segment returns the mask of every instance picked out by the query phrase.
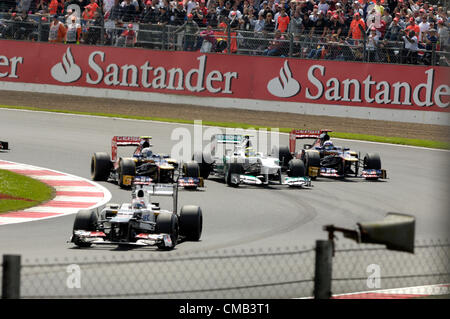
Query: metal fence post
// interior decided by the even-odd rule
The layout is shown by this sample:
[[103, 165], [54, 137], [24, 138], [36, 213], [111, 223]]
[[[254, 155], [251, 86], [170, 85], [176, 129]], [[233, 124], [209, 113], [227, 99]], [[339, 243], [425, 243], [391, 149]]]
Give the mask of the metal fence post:
[[294, 33], [290, 33], [289, 36], [290, 34], [289, 41], [289, 57], [292, 57], [293, 51], [294, 39], [293, 41], [294, 35]]
[[227, 30], [227, 54], [231, 54], [231, 29], [230, 25], [228, 25]]
[[21, 255], [3, 255], [3, 266], [2, 289], [2, 299], [20, 299], [20, 282], [21, 260]]
[[38, 28], [38, 36], [37, 41], [40, 42], [41, 42], [42, 38], [41, 40], [42, 26], [42, 18], [39, 19]]
[[332, 265], [333, 245], [332, 241], [328, 240], [316, 240], [315, 257], [315, 265], [314, 288], [314, 299], [329, 299], [331, 296]]
[[436, 66], [436, 43], [433, 43], [432, 46], [431, 62], [432, 67], [433, 66]]

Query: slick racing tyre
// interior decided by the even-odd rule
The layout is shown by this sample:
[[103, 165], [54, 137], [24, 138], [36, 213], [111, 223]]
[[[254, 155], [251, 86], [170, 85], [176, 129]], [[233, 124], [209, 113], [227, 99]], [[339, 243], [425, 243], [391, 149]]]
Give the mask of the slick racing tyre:
[[288, 166], [289, 161], [293, 159], [292, 154], [291, 154], [288, 146], [280, 146], [279, 148], [275, 146], [274, 146], [272, 150], [272, 154], [274, 155], [278, 154], [278, 157], [280, 161], [280, 166], [283, 168], [289, 167]]
[[202, 216], [202, 212], [200, 207], [192, 205], [186, 205], [181, 208], [179, 221], [180, 227], [180, 235], [184, 236], [188, 240], [193, 241], [199, 241], [202, 233], [202, 227], [203, 221]]
[[207, 179], [208, 178], [210, 174], [212, 169], [211, 166], [210, 156], [209, 156], [205, 153], [199, 152], [195, 152], [192, 157], [192, 160], [198, 163], [200, 171], [200, 175], [202, 178]]
[[[92, 231], [96, 231], [98, 217], [95, 211], [87, 210], [80, 210], [76, 215], [73, 227], [73, 231], [78, 230]], [[77, 236], [73, 234], [73, 243], [79, 247], [90, 247], [92, 243], [86, 243], [79, 240]]]
[[[319, 152], [313, 151], [306, 151], [305, 154], [304, 161], [305, 171], [305, 175], [308, 175], [309, 177], [309, 168], [312, 167], [320, 167], [320, 156]], [[317, 176], [312, 177], [315, 179], [316, 177]]]
[[[183, 172], [185, 177], [198, 178], [200, 177], [200, 167], [198, 163], [194, 162], [183, 163]], [[189, 187], [185, 186], [185, 188], [191, 189], [195, 189], [198, 187], [196, 186], [191, 186]]]
[[375, 169], [377, 170], [381, 169], [381, 162], [379, 154], [375, 153], [369, 153], [367, 154], [366, 154], [363, 161], [364, 161], [364, 169]]
[[292, 159], [288, 164], [288, 176], [291, 177], [301, 177], [305, 176], [305, 166], [302, 160], [298, 159]]
[[163, 243], [158, 244], [158, 248], [161, 249], [169, 250], [173, 249], [176, 245], [178, 240], [179, 232], [179, 227], [178, 218], [176, 214], [168, 213], [161, 213], [157, 216], [156, 223], [156, 233], [161, 234], [169, 234], [173, 246], [167, 246]]
[[186, 177], [199, 178], [200, 176], [200, 168], [198, 163], [194, 162], [183, 163], [183, 168], [184, 176]]
[[240, 163], [229, 163], [228, 169], [226, 175], [226, 182], [228, 186], [236, 187], [239, 185], [237, 184], [232, 182], [232, 174], [236, 174], [240, 175], [244, 174], [244, 168], [242, 164]]
[[119, 165], [118, 178], [119, 178], [118, 183], [121, 188], [124, 188], [131, 187], [131, 184], [129, 185], [124, 184], [124, 176], [130, 176], [135, 177], [136, 173], [136, 171], [135, 162], [131, 159], [120, 159]]
[[112, 167], [111, 162], [110, 156], [106, 153], [102, 152], [97, 152], [92, 156], [91, 163], [91, 178], [96, 181], [106, 181], [108, 178], [110, 174], [111, 168]]

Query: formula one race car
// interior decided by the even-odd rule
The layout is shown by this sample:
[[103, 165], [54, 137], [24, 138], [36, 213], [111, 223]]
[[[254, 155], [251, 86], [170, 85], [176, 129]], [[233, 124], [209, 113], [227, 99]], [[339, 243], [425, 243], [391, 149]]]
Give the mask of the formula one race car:
[[9, 150], [9, 143], [4, 141], [0, 141], [0, 150]]
[[[334, 146], [328, 134], [332, 130], [292, 130], [289, 139], [289, 147], [280, 147], [277, 151], [280, 160], [284, 167], [287, 168], [287, 163], [293, 158], [301, 159], [305, 165], [306, 174], [314, 179], [319, 176], [330, 177], [338, 177], [343, 178], [348, 176], [361, 177], [374, 180], [387, 178], [386, 171], [381, 168], [381, 162], [379, 154], [375, 153], [367, 153], [362, 160], [360, 154], [347, 148]], [[295, 152], [297, 139], [316, 139], [312, 144], [304, 144], [304, 148], [299, 152]]]
[[[212, 136], [211, 143], [211, 154], [194, 153], [193, 159], [199, 163], [201, 176], [206, 179], [212, 173], [217, 176], [224, 178], [225, 183], [231, 186], [237, 186], [241, 184], [260, 185], [279, 184], [296, 187], [311, 186], [311, 182], [310, 178], [305, 176], [304, 166], [302, 160], [292, 160], [288, 172], [288, 177], [283, 177], [278, 157], [266, 156], [259, 152], [255, 152], [251, 144], [250, 136], [237, 134], [217, 134]], [[227, 145], [232, 147], [228, 150], [222, 148]]]
[[[172, 183], [177, 179], [181, 187], [192, 188], [203, 187], [203, 180], [200, 176], [198, 164], [193, 162], [183, 164], [181, 174], [184, 176], [179, 178], [179, 166], [178, 162], [167, 155], [154, 154], [151, 149], [150, 136], [143, 136], [139, 137], [129, 136], [114, 136], [112, 140], [111, 153], [111, 158], [107, 153], [101, 152], [94, 153], [91, 160], [91, 176], [93, 180], [100, 181], [110, 181], [117, 182], [121, 188], [131, 187], [136, 179], [140, 181], [151, 181], [155, 183]], [[137, 146], [132, 157], [118, 157], [117, 152], [119, 147], [125, 146]]]
[[[202, 211], [200, 207], [191, 205], [185, 205], [181, 209], [179, 214], [177, 210], [178, 192], [178, 184], [141, 184], [136, 186], [132, 194], [132, 203], [116, 204], [108, 204], [99, 214], [94, 210], [80, 210], [76, 215], [73, 227], [73, 233], [69, 241], [80, 247], [89, 247], [93, 244], [100, 245], [156, 246], [160, 249], [173, 249], [180, 242], [184, 240], [199, 241], [201, 236], [203, 222]], [[150, 201], [153, 196], [173, 196], [173, 206], [171, 210], [161, 210], [159, 203]]]

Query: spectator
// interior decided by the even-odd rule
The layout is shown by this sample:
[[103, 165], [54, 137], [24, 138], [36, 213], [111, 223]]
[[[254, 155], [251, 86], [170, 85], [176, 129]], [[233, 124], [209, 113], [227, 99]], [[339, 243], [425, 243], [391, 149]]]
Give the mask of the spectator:
[[275, 23], [273, 19], [272, 18], [272, 13], [268, 12], [266, 16], [264, 26], [264, 30], [269, 33], [274, 32], [275, 30]]
[[302, 25], [303, 20], [301, 16], [301, 12], [300, 8], [297, 8], [291, 18], [288, 28], [288, 33], [293, 34], [299, 34], [302, 32], [303, 24]]
[[377, 34], [375, 26], [371, 27], [370, 32], [367, 38], [366, 49], [368, 60], [370, 62], [374, 62], [379, 60], [377, 55], [378, 49], [379, 36]]
[[71, 44], [78, 44], [80, 43], [82, 30], [81, 25], [75, 20], [77, 20], [76, 16], [71, 16], [71, 21], [67, 26], [66, 39], [66, 43]]
[[207, 25], [211, 25], [214, 29], [215, 28], [218, 26], [218, 17], [217, 8], [215, 4], [211, 4], [211, 6], [209, 10], [208, 8], [208, 12], [206, 15]]
[[403, 52], [402, 57], [403, 58], [402, 63], [416, 64], [417, 63], [418, 49], [418, 40], [416, 34], [415, 36], [415, 31], [411, 30], [406, 30], [404, 31], [405, 35], [403, 37], [404, 44], [404, 48]]
[[328, 29], [327, 26], [327, 21], [325, 20], [325, 16], [322, 11], [319, 11], [319, 13], [317, 21], [315, 21], [313, 29], [313, 33], [317, 35], [317, 36], [324, 37]]
[[324, 0], [320, 0], [318, 4], [317, 5], [318, 7], [317, 8], [319, 12], [323, 12], [321, 13], [325, 16], [329, 9], [329, 4]]
[[430, 22], [432, 22], [432, 18], [425, 18], [420, 22], [418, 26], [419, 28], [419, 42], [421, 42], [425, 41], [425, 37], [427, 33], [430, 28]]
[[439, 39], [437, 34], [436, 29], [433, 28], [428, 31], [424, 37], [424, 39], [425, 47], [426, 51], [423, 58], [423, 63], [427, 65], [429, 65], [434, 64], [432, 60], [433, 55], [432, 51], [436, 50], [436, 46]]
[[200, 35], [203, 39], [202, 44], [200, 50], [201, 53], [206, 53], [211, 52], [214, 50], [215, 44], [216, 41], [214, 36], [214, 32], [211, 25], [208, 25], [206, 29], [206, 30], [200, 32]]
[[255, 33], [261, 33], [264, 29], [265, 23], [264, 14], [261, 12], [260, 11], [258, 18], [259, 19], [255, 22], [254, 29]]
[[310, 18], [308, 14], [306, 14], [303, 16], [302, 25], [302, 29], [305, 34], [310, 35], [312, 34], [314, 27], [314, 23]]
[[440, 44], [440, 50], [445, 51], [448, 49], [449, 45], [449, 32], [447, 27], [444, 21], [443, 20], [439, 20], [437, 24], [438, 27], [437, 32]]
[[100, 40], [101, 36], [103, 20], [102, 16], [97, 10], [94, 14], [93, 20], [88, 21], [88, 30], [86, 36], [85, 43], [88, 44], [92, 45], [96, 45], [99, 40]]
[[281, 8], [280, 15], [278, 16], [277, 25], [277, 30], [282, 31], [280, 32], [284, 33], [287, 31], [290, 21], [290, 19], [286, 12], [286, 10], [285, 8]]
[[62, 13], [63, 6], [59, 0], [51, 0], [50, 5], [49, 3], [48, 8], [49, 14], [53, 16], [54, 15], [58, 14], [58, 15]]
[[121, 0], [114, 0], [114, 4], [111, 9], [109, 13], [110, 14], [105, 15], [105, 19], [108, 19], [116, 22], [120, 20], [123, 14], [123, 9], [119, 2]]
[[159, 13], [157, 21], [158, 26], [159, 25], [165, 25], [169, 24], [171, 19], [168, 10], [165, 6], [161, 6], [159, 9]]
[[399, 18], [394, 18], [392, 22], [388, 28], [386, 33], [384, 39], [388, 41], [400, 41], [402, 38], [402, 33], [400, 32], [404, 29], [400, 26], [399, 22]]
[[118, 38], [116, 42], [116, 46], [125, 47], [123, 46], [129, 47], [133, 47], [136, 41], [136, 33], [133, 28], [133, 24], [129, 23], [131, 24], [128, 24], [127, 29], [124, 30]]
[[338, 14], [334, 14], [331, 19], [328, 25], [328, 29], [329, 29], [331, 35], [335, 35], [338, 37], [340, 37], [344, 28], [344, 26], [341, 22], [341, 20]]
[[277, 56], [286, 55], [284, 48], [285, 47], [284, 42], [285, 39], [280, 30], [276, 30], [275, 33], [273, 40], [270, 43], [267, 49], [263, 51], [263, 55], [270, 56]]
[[139, 20], [141, 23], [148, 24], [156, 24], [159, 20], [159, 12], [157, 8], [153, 7], [152, 2], [151, 0], [147, 0], [144, 8], [139, 16]]
[[188, 13], [187, 17], [187, 21], [181, 26], [174, 31], [175, 34], [184, 31], [184, 37], [183, 50], [186, 51], [194, 51], [196, 48], [196, 42], [197, 34], [199, 30], [199, 28], [197, 24], [193, 19], [193, 15]]
[[49, 32], [48, 41], [54, 43], [61, 43], [64, 41], [66, 33], [66, 29], [63, 23], [59, 21], [58, 17], [59, 16], [55, 14], [51, 23]]
[[384, 14], [382, 15], [381, 20], [385, 22], [387, 27], [388, 26], [391, 24], [391, 23], [393, 19], [390, 13], [390, 9], [389, 8], [385, 8], [384, 10]]
[[122, 13], [121, 20], [124, 22], [134, 22], [136, 18], [137, 14], [136, 6], [132, 3], [131, 4], [131, 0], [126, 0], [121, 4], [122, 8]]
[[89, 20], [94, 19], [95, 12], [96, 12], [99, 7], [96, 1], [97, 0], [90, 0], [90, 4], [86, 6], [83, 12], [83, 14], [82, 16], [84, 20]]
[[366, 27], [365, 23], [364, 22], [361, 18], [359, 13], [355, 13], [353, 21], [351, 23], [348, 35], [347, 36], [349, 39], [351, 35], [351, 37], [355, 45], [356, 43], [356, 46], [359, 42], [359, 41], [363, 39], [363, 35], [365, 31]]

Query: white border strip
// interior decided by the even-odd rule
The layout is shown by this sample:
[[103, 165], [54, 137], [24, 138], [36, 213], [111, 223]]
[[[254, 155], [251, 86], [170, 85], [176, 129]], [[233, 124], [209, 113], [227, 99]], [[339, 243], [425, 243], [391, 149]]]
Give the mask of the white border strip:
[[[20, 169], [39, 170], [44, 170], [51, 171], [57, 173], [62, 174], [75, 180], [85, 181], [93, 185], [93, 187], [98, 188], [104, 195], [101, 201], [96, 203], [92, 202], [92, 206], [88, 209], [99, 211], [111, 200], [112, 196], [108, 189], [97, 183], [89, 180], [85, 178], [70, 174], [54, 170], [21, 163], [17, 163], [1, 159], [0, 160], [2, 162], [9, 163], [12, 165], [18, 165], [15, 167], [20, 167]], [[43, 217], [33, 218], [22, 218], [8, 217], [8, 213], [15, 213], [13, 212], [9, 212], [0, 214], [0, 219], [5, 218], [11, 218], [9, 222], [1, 223], [0, 222], [0, 226], [27, 222], [41, 220], [58, 217], [65, 216], [69, 214], [77, 213], [80, 208], [75, 208], [57, 207], [53, 208], [49, 207], [44, 209], [47, 211], [54, 209], [55, 212], [60, 212], [62, 214]], [[25, 210], [31, 212], [35, 211], [38, 212], [41, 206], [45, 206], [45, 203], [40, 205], [28, 208]], [[10, 166], [5, 164], [2, 169], [8, 170], [9, 168], [4, 166]], [[56, 200], [58, 196], [57, 196], [51, 200]], [[14, 167], [10, 167], [11, 169]], [[91, 202], [89, 199], [89, 203]], [[14, 172], [13, 170], [10, 171]]]
[[115, 89], [105, 89], [71, 86], [63, 86], [44, 84], [38, 84], [15, 82], [4, 82], [0, 81], [0, 90], [27, 92], [59, 94], [105, 98], [123, 99], [127, 100], [196, 105], [223, 108], [230, 108], [263, 111], [280, 112], [310, 115], [328, 116], [400, 122], [441, 125], [450, 126], [450, 112], [421, 111], [367, 107], [320, 104], [243, 99], [215, 97], [201, 97], [186, 95], [175, 95], [150, 92], [144, 92], [130, 91]]
[[[126, 121], [136, 121], [145, 122], [178, 126], [193, 126], [195, 124], [158, 121], [149, 120], [133, 119], [117, 117], [108, 117], [95, 115], [81, 114], [70, 113], [70, 111], [66, 111], [69, 113], [64, 113], [45, 111], [22, 109], [8, 108], [6, 107], [4, 108], [0, 108], [0, 110], [18, 111], [23, 112], [37, 112], [47, 114], [55, 114], [65, 116], [86, 117], [104, 119], [110, 119]], [[430, 148], [417, 146], [406, 145], [389, 143], [377, 142], [361, 140], [351, 139], [335, 138], [333, 137], [334, 140], [338, 140], [343, 141], [364, 143], [380, 145], [386, 145], [398, 147], [412, 148], [416, 149], [433, 151], [446, 152], [450, 152], [450, 150]], [[289, 133], [280, 132], [279, 134], [289, 136]], [[205, 125], [201, 124], [205, 127], [215, 127], [217, 126]], [[227, 129], [227, 127], [216, 127], [223, 130]], [[228, 129], [233, 129], [232, 127]], [[267, 132], [270, 134], [270, 131]]]

